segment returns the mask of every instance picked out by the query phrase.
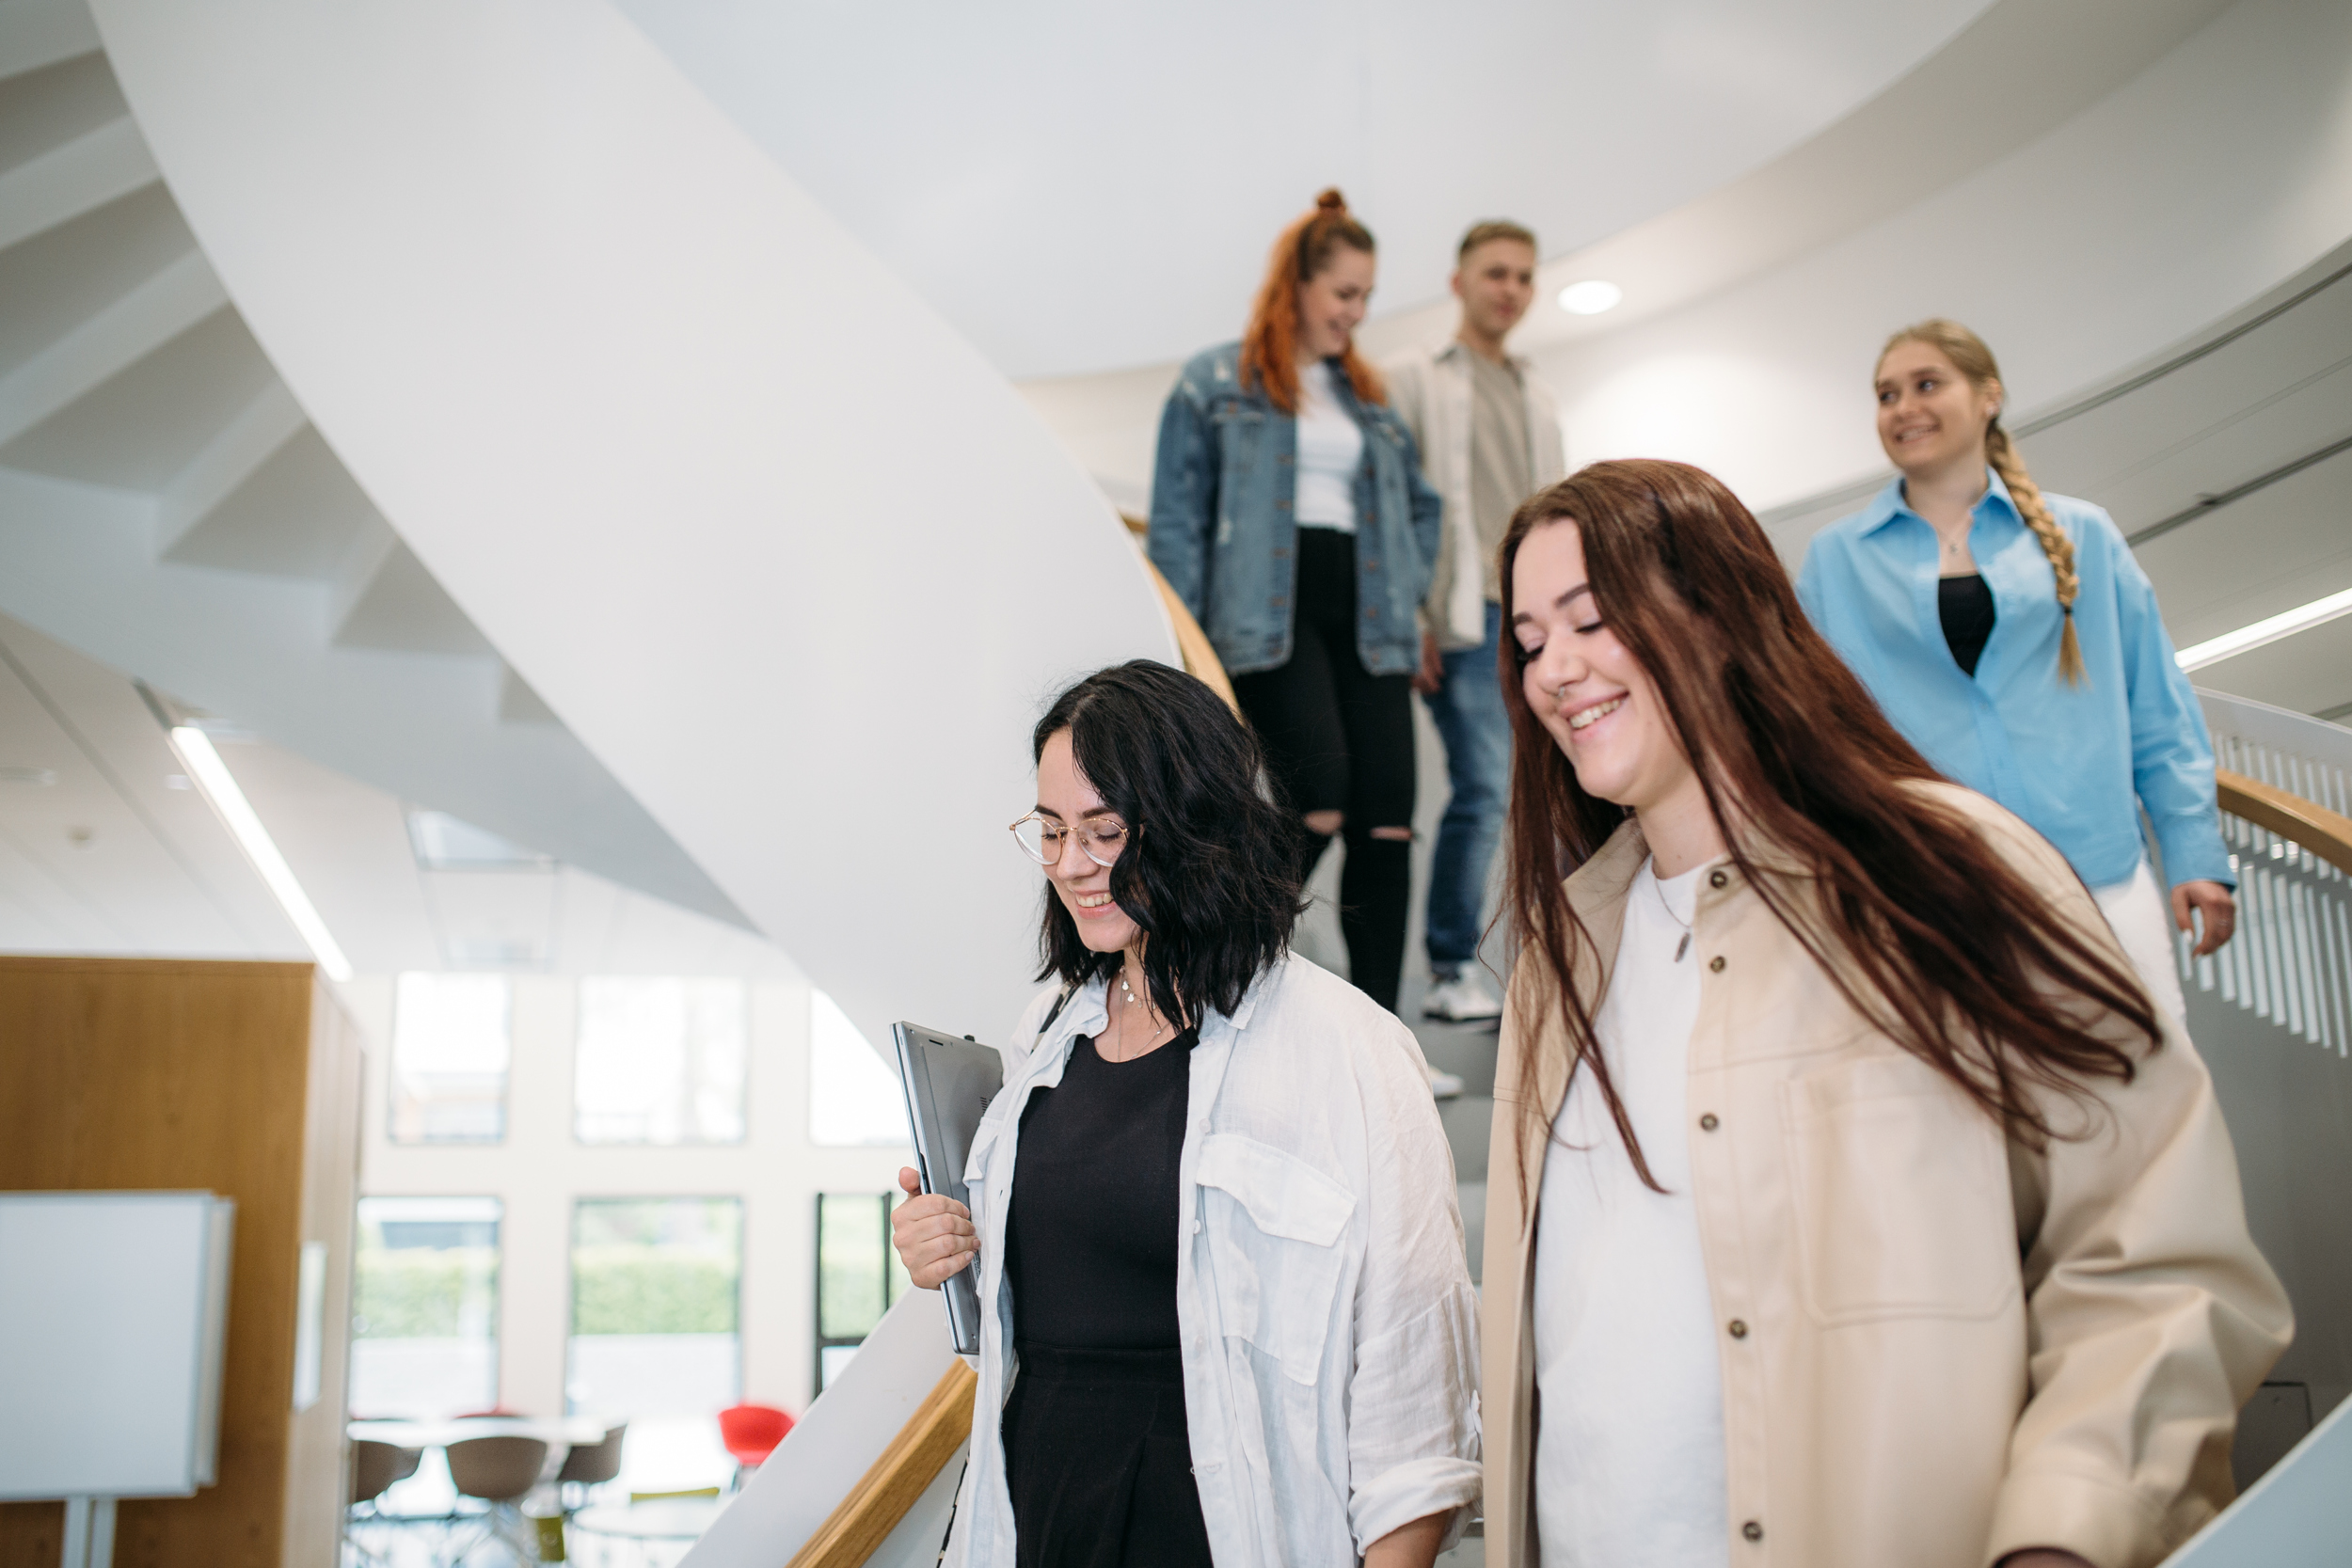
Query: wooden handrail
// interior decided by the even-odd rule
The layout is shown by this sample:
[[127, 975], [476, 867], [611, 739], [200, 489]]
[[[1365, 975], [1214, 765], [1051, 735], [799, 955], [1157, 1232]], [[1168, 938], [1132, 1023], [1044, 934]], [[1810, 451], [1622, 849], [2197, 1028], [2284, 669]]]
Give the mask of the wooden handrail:
[[977, 1376], [968, 1364], [957, 1358], [902, 1429], [788, 1564], [788, 1568], [861, 1568], [920, 1498], [971, 1432]]
[[[1238, 717], [1240, 712], [1234, 690], [1203, 629], [1147, 554], [1144, 561], [1175, 630], [1184, 668], [1212, 689]], [[1132, 514], [1121, 514], [1122, 520], [1140, 545], [1148, 533], [1148, 521]]]
[[2217, 789], [2220, 809], [2299, 845], [2347, 873], [2352, 873], [2352, 819], [2290, 792], [2228, 769], [2217, 769]]

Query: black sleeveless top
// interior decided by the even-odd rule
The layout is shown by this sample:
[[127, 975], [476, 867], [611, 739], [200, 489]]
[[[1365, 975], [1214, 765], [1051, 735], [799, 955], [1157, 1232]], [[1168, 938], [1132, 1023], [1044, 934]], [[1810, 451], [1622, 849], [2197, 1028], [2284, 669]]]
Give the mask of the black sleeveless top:
[[1938, 578], [1939, 619], [1947, 642], [1956, 662], [1972, 679], [1996, 620], [1995, 603], [1989, 585], [1980, 573], [1964, 577]]
[[1032, 1091], [1022, 1117], [1004, 1261], [1012, 1297], [1016, 1345], [1040, 1344], [1066, 1349], [1121, 1350], [1174, 1349], [1179, 1343], [1176, 1282], [1180, 1218], [1178, 1171], [1185, 1127], [1191, 1053], [1198, 1032], [1189, 1029], [1146, 1055], [1120, 1064], [1104, 1061], [1089, 1037], [1076, 1039], [1058, 1086]]

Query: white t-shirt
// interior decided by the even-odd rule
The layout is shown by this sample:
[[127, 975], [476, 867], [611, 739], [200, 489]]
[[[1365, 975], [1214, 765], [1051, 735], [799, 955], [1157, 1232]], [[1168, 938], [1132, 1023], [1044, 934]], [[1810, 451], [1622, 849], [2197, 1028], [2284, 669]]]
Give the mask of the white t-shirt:
[[1363, 455], [1363, 433], [1338, 398], [1328, 362], [1317, 361], [1302, 371], [1300, 405], [1296, 415], [1295, 480], [1294, 515], [1298, 526], [1327, 528], [1352, 533], [1356, 530], [1355, 482]]
[[1536, 1525], [1543, 1568], [1705, 1568], [1728, 1562], [1726, 1480], [1719, 1352], [1692, 1191], [1686, 1103], [1688, 1045], [1699, 1005], [1701, 956], [1683, 948], [1704, 866], [1661, 883], [1645, 861], [1629, 894], [1621, 945], [1595, 1027], [1612, 1077], [1661, 1195], [1643, 1185], [1589, 1071], [1575, 1073], [1541, 1180], [1534, 1262], [1534, 1338], [1540, 1410], [1534, 1465]]

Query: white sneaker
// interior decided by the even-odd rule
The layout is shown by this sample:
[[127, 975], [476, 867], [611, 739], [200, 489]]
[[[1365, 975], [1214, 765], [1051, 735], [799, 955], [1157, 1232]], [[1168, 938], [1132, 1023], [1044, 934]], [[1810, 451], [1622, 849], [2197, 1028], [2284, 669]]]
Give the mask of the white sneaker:
[[1502, 1005], [1483, 985], [1472, 969], [1466, 966], [1452, 976], [1433, 984], [1423, 997], [1423, 1016], [1456, 1022], [1479, 1022], [1500, 1018]]
[[1465, 1091], [1465, 1082], [1460, 1076], [1430, 1068], [1428, 1074], [1433, 1099], [1445, 1100], [1460, 1097]]

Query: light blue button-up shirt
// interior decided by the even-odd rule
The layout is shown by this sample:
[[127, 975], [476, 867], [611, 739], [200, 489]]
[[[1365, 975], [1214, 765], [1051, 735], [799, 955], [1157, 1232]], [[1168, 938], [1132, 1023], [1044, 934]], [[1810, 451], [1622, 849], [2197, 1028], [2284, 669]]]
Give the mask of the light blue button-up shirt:
[[2074, 615], [2087, 678], [2070, 687], [2058, 671], [2062, 623], [2051, 565], [1997, 475], [1988, 473], [1989, 490], [1974, 509], [1969, 547], [1994, 597], [1996, 620], [1973, 678], [1953, 659], [1940, 625], [1938, 545], [1932, 527], [1906, 504], [1898, 478], [1866, 509], [1825, 529], [1811, 541], [1798, 581], [1799, 595], [1814, 622], [1864, 681], [1899, 730], [1944, 773], [2004, 804], [2052, 841], [2092, 888], [2129, 879], [2143, 853], [2136, 801], [2153, 822], [2167, 880], [2237, 881], [2219, 832], [2213, 749], [2197, 702], [2162, 622], [2153, 589], [2108, 515], [2088, 502], [2046, 494], [2054, 516], [2074, 541], [2080, 586]]

